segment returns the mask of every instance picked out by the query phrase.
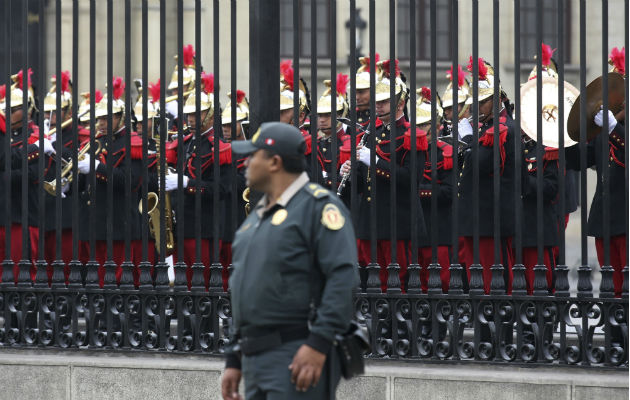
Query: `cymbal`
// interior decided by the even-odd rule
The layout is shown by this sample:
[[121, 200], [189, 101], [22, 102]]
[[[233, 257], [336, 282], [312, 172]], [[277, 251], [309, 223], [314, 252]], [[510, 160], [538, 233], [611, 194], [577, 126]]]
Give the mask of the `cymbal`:
[[[559, 148], [559, 138], [558, 129], [559, 125], [558, 104], [558, 97], [559, 83], [557, 79], [549, 76], [542, 77], [542, 104], [539, 110], [537, 103], [537, 79], [531, 79], [521, 87], [521, 129], [532, 140], [537, 141], [537, 128], [538, 118], [542, 119], [542, 144], [548, 147], [555, 148]], [[570, 110], [579, 94], [579, 90], [565, 80], [564, 85], [563, 102], [564, 110]], [[565, 130], [563, 133], [564, 139], [564, 147], [570, 147], [576, 143], [567, 135], [566, 127], [568, 112], [563, 112], [563, 119]]]
[[[589, 84], [586, 88], [586, 132], [587, 142], [602, 132], [602, 128], [596, 125], [593, 120], [603, 103], [603, 80], [601, 76]], [[608, 75], [608, 108], [615, 114], [622, 110], [625, 99], [625, 95], [624, 80], [621, 74], [611, 71]], [[577, 142], [580, 138], [580, 104], [583, 96], [580, 94], [574, 103], [570, 111], [567, 123], [567, 130], [570, 137]]]

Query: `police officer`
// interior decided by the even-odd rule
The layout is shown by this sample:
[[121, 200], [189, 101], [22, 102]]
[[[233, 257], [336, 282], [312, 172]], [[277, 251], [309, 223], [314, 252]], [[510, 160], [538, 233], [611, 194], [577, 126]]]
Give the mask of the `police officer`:
[[304, 168], [304, 139], [297, 128], [283, 123], [263, 123], [251, 140], [232, 143], [234, 152], [251, 154], [247, 161], [247, 185], [265, 194], [238, 230], [234, 242], [234, 272], [230, 280], [233, 311], [233, 332], [239, 340], [240, 354], [231, 353], [228, 357], [222, 383], [223, 399], [239, 398], [237, 391], [241, 375], [245, 380], [245, 392], [247, 399], [332, 399], [339, 379], [339, 361], [332, 349], [334, 335], [343, 333], [348, 327], [352, 312], [352, 290], [358, 284], [356, 243], [349, 214], [341, 202], [333, 193], [314, 183], [310, 183]]

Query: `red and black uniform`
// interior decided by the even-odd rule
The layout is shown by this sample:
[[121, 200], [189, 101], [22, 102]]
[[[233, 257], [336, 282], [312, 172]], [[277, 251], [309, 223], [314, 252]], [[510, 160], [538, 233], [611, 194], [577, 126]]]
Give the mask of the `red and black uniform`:
[[[173, 140], [165, 143], [165, 156], [167, 164], [172, 167], [177, 168], [178, 144], [179, 140], [180, 139], [176, 138]], [[189, 146], [190, 142], [193, 137], [193, 133], [189, 133], [184, 135], [183, 141], [184, 145], [184, 152]]]
[[370, 112], [369, 108], [365, 110], [359, 110], [357, 107], [356, 111], [357, 123], [358, 123], [364, 127], [366, 127], [369, 125], [370, 117]]
[[[52, 279], [52, 263], [57, 259], [62, 260], [65, 264], [65, 273], [67, 278], [69, 273], [69, 269], [68, 265], [72, 259], [73, 248], [72, 247], [72, 196], [67, 195], [61, 199], [61, 254], [56, 254], [56, 222], [57, 214], [56, 205], [57, 197], [46, 192], [45, 197], [44, 230], [45, 240], [44, 257], [49, 267], [48, 271], [49, 279]], [[71, 126], [62, 130], [60, 135], [56, 135], [52, 146], [57, 150], [57, 140], [61, 140], [62, 144], [62, 150], [61, 157], [66, 160], [72, 160], [72, 150], [73, 146], [72, 131]], [[60, 157], [56, 155], [47, 159], [44, 175], [44, 181], [55, 181], [56, 177], [56, 161]]]
[[[0, 124], [0, 169], [2, 180], [6, 179], [5, 172], [5, 164], [7, 156], [11, 158], [11, 216], [5, 215], [5, 193], [0, 193], [0, 258], [5, 259], [11, 259], [14, 263], [14, 276], [16, 283], [19, 271], [18, 263], [22, 258], [22, 251], [23, 247], [28, 249], [28, 255], [26, 259], [34, 263], [38, 257], [37, 248], [39, 235], [38, 222], [39, 206], [38, 185], [40, 149], [35, 145], [27, 143], [23, 145], [21, 128], [12, 132], [10, 154], [6, 154], [4, 145], [5, 133], [4, 116]], [[27, 174], [28, 190], [28, 242], [23, 244], [22, 235], [22, 178], [25, 172]], [[11, 247], [10, 253], [8, 255], [5, 248], [6, 223], [10, 223]], [[30, 121], [28, 127], [28, 135], [35, 137], [38, 133], [38, 127]], [[21, 170], [23, 157], [27, 157], [28, 166], [26, 171]], [[36, 271], [34, 266], [31, 266], [31, 278], [34, 279]]]
[[528, 294], [532, 294], [534, 281], [534, 266], [538, 264], [537, 239], [537, 170], [542, 164], [543, 172], [543, 185], [542, 189], [543, 201], [543, 226], [544, 264], [547, 269], [546, 273], [547, 287], [553, 289], [553, 274], [555, 267], [554, 249], [558, 244], [558, 225], [559, 215], [557, 214], [559, 165], [558, 160], [558, 149], [545, 148], [542, 162], [536, 159], [536, 144], [533, 140], [524, 144], [524, 153], [523, 157], [524, 163], [522, 185], [522, 203], [523, 221], [522, 228], [523, 264], [526, 269], [525, 274]]
[[[599, 264], [604, 265], [603, 225], [608, 224], [610, 231], [610, 263], [614, 270], [613, 277], [615, 296], [621, 297], [622, 287], [624, 278], [623, 269], [628, 263], [626, 256], [627, 221], [625, 217], [625, 200], [626, 190], [624, 154], [626, 143], [623, 123], [619, 121], [608, 137], [602, 134], [598, 135], [587, 144], [587, 167], [596, 166], [597, 182], [588, 219], [588, 235], [594, 237]], [[576, 170], [580, 170], [579, 144], [566, 149], [567, 161], [567, 167]], [[604, 204], [602, 176], [605, 163], [608, 163], [609, 171], [610, 194], [608, 204]], [[602, 142], [607, 138], [610, 149], [608, 157], [604, 159], [601, 152]], [[603, 207], [610, 209], [610, 221], [603, 221]]]
[[[353, 172], [357, 174], [357, 191], [360, 196], [358, 219], [355, 223], [356, 229], [359, 264], [364, 267], [370, 263], [370, 242], [371, 234], [370, 223], [371, 207], [375, 207], [377, 216], [377, 244], [377, 259], [372, 261], [380, 265], [381, 290], [385, 291], [387, 286], [387, 267], [391, 261], [391, 233], [390, 229], [391, 209], [396, 209], [397, 235], [397, 261], [401, 268], [400, 275], [402, 287], [406, 287], [407, 268], [409, 263], [411, 229], [419, 228], [424, 230], [424, 218], [422, 212], [418, 212], [418, 221], [410, 221], [411, 206], [422, 210], [419, 197], [415, 197], [416, 201], [412, 204], [411, 195], [411, 179], [419, 179], [418, 175], [410, 170], [411, 148], [411, 137], [408, 123], [402, 116], [395, 124], [392, 130], [389, 125], [380, 125], [374, 133], [376, 144], [375, 149], [378, 159], [375, 166], [376, 173], [372, 177], [369, 167], [359, 162]], [[424, 165], [426, 152], [428, 144], [425, 132], [417, 130], [417, 165]], [[392, 162], [394, 162], [397, 176], [397, 189], [396, 204], [390, 204]], [[396, 141], [396, 151], [393, 156], [390, 152], [391, 139]], [[371, 186], [375, 184], [376, 198], [371, 197]], [[343, 195], [349, 196], [349, 184], [345, 187]]]
[[[116, 270], [116, 279], [118, 283], [123, 272], [120, 266], [125, 259], [125, 236], [127, 225], [131, 224], [130, 230], [131, 234], [130, 239], [136, 237], [140, 227], [138, 223], [138, 208], [136, 191], [139, 190], [139, 174], [142, 169], [142, 160], [131, 157], [131, 192], [127, 197], [125, 157], [126, 158], [127, 129], [123, 127], [114, 133], [112, 141], [108, 143], [106, 136], [101, 139], [104, 147], [97, 159], [100, 161], [94, 172], [97, 184], [93, 188], [89, 181], [89, 174], [83, 178], [82, 200], [80, 204], [80, 214], [86, 217], [86, 223], [80, 224], [79, 236], [80, 242], [80, 259], [84, 262], [95, 260], [100, 264], [99, 273], [99, 284], [103, 286], [105, 273], [103, 265], [107, 261], [107, 224], [108, 218], [112, 218], [112, 261], [118, 266]], [[95, 203], [93, 207], [95, 215], [95, 225], [89, 225], [90, 206], [90, 194], [95, 191]], [[108, 198], [107, 189], [110, 178], [113, 188], [112, 214], [108, 216]], [[93, 232], [95, 243], [95, 254], [90, 254], [90, 232]], [[112, 175], [108, 176], [108, 165], [112, 165]], [[132, 253], [129, 262], [134, 258]]]
[[[196, 262], [196, 241], [195, 228], [197, 219], [201, 222], [201, 261], [205, 267], [204, 275], [207, 286], [209, 275], [209, 269], [212, 262], [213, 230], [214, 224], [224, 221], [213, 221], [213, 201], [215, 193], [219, 195], [220, 209], [222, 213], [231, 188], [231, 180], [230, 165], [232, 161], [231, 145], [220, 141], [219, 158], [220, 177], [218, 194], [214, 190], [214, 133], [212, 127], [209, 130], [201, 134], [198, 141], [194, 137], [189, 141], [186, 153], [187, 157], [185, 167], [185, 174], [189, 179], [188, 186], [184, 189], [184, 216], [177, 216], [177, 223], [184, 221], [184, 249], [177, 249], [174, 257], [176, 262], [180, 260], [189, 266]], [[197, 191], [201, 196], [201, 214], [196, 214], [195, 199]], [[192, 276], [192, 270], [188, 269], [189, 283]], [[177, 198], [176, 191], [172, 199], [176, 204]], [[196, 166], [199, 159], [200, 171]]]
[[479, 135], [479, 211], [479, 223], [477, 227], [473, 226], [473, 212], [471, 208], [473, 203], [473, 164], [472, 149], [464, 152], [458, 192], [460, 245], [462, 246], [460, 253], [460, 262], [465, 265], [468, 275], [470, 266], [473, 262], [473, 233], [476, 227], [479, 233], [479, 261], [483, 268], [484, 291], [488, 294], [490, 290], [491, 278], [490, 267], [495, 264], [494, 253], [494, 207], [500, 207], [500, 252], [501, 258], [495, 262], [503, 265], [505, 285], [509, 293], [511, 293], [513, 260], [511, 244], [514, 231], [514, 145], [515, 137], [511, 118], [502, 110], [499, 121], [499, 168], [498, 172], [500, 176], [500, 204], [494, 205], [494, 133], [493, 120], [486, 121], [481, 125]]
[[[337, 138], [336, 149], [333, 149], [333, 139], [332, 135], [318, 138], [318, 159], [322, 169], [324, 181], [323, 181], [322, 185], [328, 189], [336, 191], [338, 188], [332, 188], [332, 173], [338, 174], [339, 171], [340, 149], [345, 143], [350, 141], [350, 136], [344, 132], [343, 128], [339, 128], [336, 133]], [[332, 166], [333, 153], [336, 152], [336, 165]], [[336, 181], [339, 182], [339, 177]]]
[[[313, 170], [312, 163], [313, 152], [312, 149], [312, 137], [310, 131], [300, 127], [300, 131], [305, 140], [306, 145], [304, 154], [306, 159], [306, 166], [305, 170], [312, 181], [318, 182], [323, 185], [324, 181], [323, 172], [323, 161], [320, 156], [318, 151], [314, 154], [317, 158], [316, 168]], [[262, 196], [255, 196], [259, 199]], [[252, 202], [252, 204], [256, 204], [257, 203]]]
[[437, 196], [437, 255], [437, 259], [441, 269], [440, 275], [443, 292], [448, 292], [450, 276], [449, 268], [451, 263], [450, 258], [452, 235], [451, 223], [452, 217], [451, 209], [452, 201], [453, 147], [438, 139], [437, 144], [437, 192], [432, 191], [431, 146], [427, 152], [425, 165], [423, 169], [419, 191], [426, 228], [426, 235], [419, 235], [418, 263], [421, 267], [420, 277], [422, 289], [425, 293], [428, 289], [428, 268], [432, 258], [431, 235], [431, 216], [432, 212], [431, 205], [433, 196]]

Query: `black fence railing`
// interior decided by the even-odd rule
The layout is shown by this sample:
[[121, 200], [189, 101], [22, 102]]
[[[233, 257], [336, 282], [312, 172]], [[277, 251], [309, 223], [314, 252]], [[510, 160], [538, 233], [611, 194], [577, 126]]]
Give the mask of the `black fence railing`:
[[[369, 21], [361, 21], [356, 0], [249, 2], [249, 60], [237, 60], [237, 15], [244, 2], [230, 1], [228, 14], [218, 1], [194, 1], [194, 20], [184, 21], [184, 2], [174, 2], [176, 26], [166, 26], [171, 2], [160, 1], [159, 59], [149, 59], [149, 1], [107, 0], [104, 21], [97, 20], [97, 2], [73, 0], [71, 41], [62, 40], [62, 0], [2, 1], [5, 86], [0, 105], [1, 238], [0, 346], [136, 350], [222, 354], [231, 321], [228, 277], [231, 270], [231, 240], [256, 196], [245, 188], [245, 160], [231, 152], [230, 142], [250, 137], [263, 121], [278, 120], [297, 125], [309, 143], [306, 156], [310, 179], [339, 194], [350, 210], [357, 235], [361, 282], [355, 293], [355, 319], [372, 329], [372, 358], [553, 364], [623, 368], [628, 367], [628, 124], [628, 60], [609, 50], [608, 1], [601, 1], [601, 79], [587, 86], [586, 23], [591, 2], [579, 0], [579, 91], [565, 81], [567, 0], [556, 0], [555, 52], [542, 42], [548, 33], [542, 1], [513, 0], [514, 84], [512, 100], [500, 84], [500, 8], [506, 2], [492, 1], [492, 65], [479, 50], [479, 1], [471, 0], [472, 51], [467, 73], [460, 63], [460, 3], [456, 0], [408, 1], [408, 15], [396, 15], [397, 1], [388, 2], [389, 16], [377, 15], [376, 1], [367, 1]], [[536, 67], [527, 83], [521, 82], [521, 5], [536, 8]], [[450, 5], [451, 85], [438, 95], [438, 6]], [[566, 217], [581, 206], [581, 259], [577, 282], [570, 282], [566, 257]], [[280, 7], [290, 7], [293, 31], [293, 63], [280, 62]], [[350, 66], [338, 61], [338, 10], [349, 10]], [[415, 67], [418, 40], [430, 49], [430, 83], [418, 82]], [[595, 236], [601, 275], [598, 295], [593, 295], [593, 267], [589, 263], [587, 236]], [[176, 32], [177, 62], [169, 81], [166, 48], [168, 29]], [[114, 43], [114, 6], [124, 9], [124, 43]], [[132, 100], [132, 52], [141, 51], [141, 79], [135, 81], [139, 96]], [[237, 65], [249, 62], [249, 105], [237, 79]], [[398, 71], [397, 43], [409, 44], [410, 71]], [[587, 209], [587, 168], [596, 167], [597, 183], [591, 209]], [[376, 34], [388, 36], [390, 54], [378, 63]], [[80, 3], [89, 3], [89, 33], [79, 33]], [[310, 86], [300, 75], [305, 45], [311, 53]], [[331, 72], [323, 74], [316, 55], [320, 46], [327, 46]], [[362, 57], [357, 28], [368, 26], [368, 55]], [[629, 1], [623, 1], [625, 42], [612, 44], [628, 49]], [[132, 37], [132, 7], [140, 9], [140, 38]], [[211, 14], [212, 43], [202, 36], [202, 16]], [[320, 16], [326, 15], [330, 43], [320, 43]], [[149, 83], [149, 63], [159, 63], [159, 83]], [[106, 58], [106, 77], [97, 77], [97, 54]], [[201, 66], [202, 51], [212, 55], [212, 74]], [[397, 38], [402, 17], [411, 32], [406, 40]], [[97, 44], [96, 26], [105, 25], [105, 47]], [[230, 32], [219, 30], [222, 14], [230, 17]], [[194, 25], [194, 38], [184, 41], [184, 24]], [[53, 41], [55, 71], [45, 70]], [[36, 9], [39, 30], [21, 29], [31, 23]], [[219, 87], [220, 77], [230, 75], [229, 91]], [[62, 60], [63, 46], [71, 46], [72, 61]], [[220, 46], [230, 45], [230, 60], [221, 57]], [[124, 46], [124, 59], [114, 58], [114, 47]], [[89, 54], [79, 53], [81, 42], [89, 41]], [[331, 80], [321, 96], [318, 80]], [[46, 24], [54, 25], [54, 39], [46, 34]], [[56, 75], [51, 90], [46, 90], [49, 75]], [[89, 84], [77, 80], [87, 69]], [[125, 70], [122, 78], [114, 76], [115, 67]], [[45, 20], [49, 8], [54, 11], [55, 19]], [[230, 106], [220, 105], [230, 91]], [[414, 33], [430, 31], [429, 40]], [[81, 86], [89, 86], [89, 93], [78, 94]], [[97, 78], [108, 85], [97, 90]], [[416, 30], [429, 20], [430, 29]], [[73, 80], [62, 69], [71, 68]]]

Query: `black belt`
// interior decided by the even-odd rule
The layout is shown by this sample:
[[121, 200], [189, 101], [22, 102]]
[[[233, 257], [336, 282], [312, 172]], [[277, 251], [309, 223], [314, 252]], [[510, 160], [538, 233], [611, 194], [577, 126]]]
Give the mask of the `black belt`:
[[[260, 335], [254, 335], [244, 336], [239, 340], [240, 350], [244, 356], [253, 355], [279, 346], [285, 343], [306, 338], [309, 336], [310, 332], [307, 325], [296, 325], [292, 326], [280, 327], [279, 328], [270, 332], [266, 332]], [[264, 332], [268, 329], [261, 328], [260, 330]]]

